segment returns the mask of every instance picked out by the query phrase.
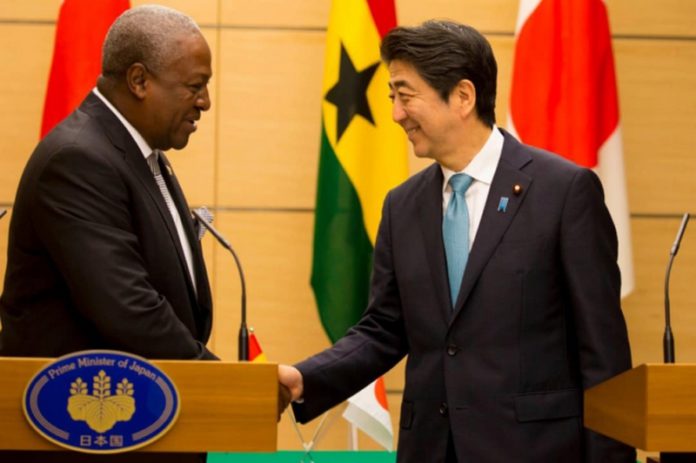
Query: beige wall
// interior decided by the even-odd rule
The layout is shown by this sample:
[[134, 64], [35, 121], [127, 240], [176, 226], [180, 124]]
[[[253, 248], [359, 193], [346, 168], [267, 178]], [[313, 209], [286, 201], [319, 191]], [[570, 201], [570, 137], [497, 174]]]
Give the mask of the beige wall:
[[[201, 25], [214, 53], [214, 77], [211, 84], [213, 109], [203, 117], [199, 131], [184, 152], [169, 154], [191, 204], [216, 207], [216, 224], [236, 248], [246, 267], [250, 318], [269, 360], [291, 363], [329, 345], [318, 321], [309, 281], [315, 188], [319, 142], [321, 86], [325, 30], [330, 0], [169, 0], [160, 2], [191, 14]], [[696, 111], [696, 2], [681, 0], [608, 0], [617, 68], [635, 258], [636, 290], [623, 303], [636, 364], [661, 361], [663, 277], [667, 254], [683, 211], [696, 212], [694, 128]], [[4, 70], [0, 75], [0, 207], [10, 207], [23, 165], [37, 140], [59, 0], [0, 0], [0, 57]], [[396, 0], [401, 24], [412, 24], [431, 17], [447, 17], [472, 24], [488, 35], [500, 64], [498, 122], [504, 127], [513, 52], [517, 0]], [[235, 359], [239, 286], [231, 258], [206, 237], [205, 250], [215, 294], [215, 327], [212, 348], [226, 359]], [[696, 224], [691, 225], [672, 275], [672, 302], [678, 361], [696, 363], [696, 299], [690, 291], [696, 276]], [[403, 380], [400, 366], [386, 377], [395, 430]], [[318, 448], [345, 448], [348, 427], [337, 417]], [[281, 424], [278, 446], [282, 449], [300, 448], [286, 416]], [[0, 220], [0, 272], [4, 272], [8, 219]], [[302, 428], [307, 439], [313, 433], [316, 422]], [[411, 160], [414, 172], [426, 165], [421, 161]], [[360, 439], [365, 448], [376, 448], [368, 439]]]

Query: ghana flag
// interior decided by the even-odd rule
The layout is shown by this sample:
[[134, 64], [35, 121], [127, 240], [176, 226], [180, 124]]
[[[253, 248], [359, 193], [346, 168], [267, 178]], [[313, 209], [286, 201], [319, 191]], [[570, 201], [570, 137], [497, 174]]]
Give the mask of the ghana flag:
[[323, 85], [321, 144], [316, 205], [313, 264], [311, 280], [321, 320], [329, 338], [334, 342], [359, 320], [367, 304], [373, 252], [383, 201], [388, 191], [408, 177], [406, 138], [402, 130], [391, 118], [391, 104], [388, 98], [388, 69], [380, 62], [379, 47], [382, 38], [396, 23], [394, 0], [333, 0], [327, 36]]

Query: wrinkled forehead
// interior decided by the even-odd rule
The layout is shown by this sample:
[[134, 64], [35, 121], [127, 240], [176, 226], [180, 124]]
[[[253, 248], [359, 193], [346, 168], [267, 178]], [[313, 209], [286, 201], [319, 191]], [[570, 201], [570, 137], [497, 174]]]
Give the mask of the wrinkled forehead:
[[208, 44], [204, 37], [200, 34], [185, 34], [175, 38], [173, 44], [168, 61], [168, 68], [175, 69], [189, 73], [204, 73], [211, 77], [212, 73], [211, 64], [212, 58], [210, 49]]

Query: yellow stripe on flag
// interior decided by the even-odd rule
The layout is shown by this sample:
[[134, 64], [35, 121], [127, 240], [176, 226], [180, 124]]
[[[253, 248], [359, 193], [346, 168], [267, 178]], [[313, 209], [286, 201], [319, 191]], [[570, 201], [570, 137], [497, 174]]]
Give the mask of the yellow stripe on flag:
[[[402, 129], [391, 118], [391, 103], [388, 98], [389, 72], [384, 64], [380, 64], [368, 88], [367, 97], [374, 121], [374, 125], [361, 116], [355, 116], [337, 144], [337, 107], [325, 100], [322, 104], [323, 121], [329, 141], [339, 161], [357, 192], [362, 208], [364, 223], [370, 241], [374, 245], [381, 214], [382, 203], [388, 191], [406, 179], [408, 175], [408, 166], [406, 138]], [[339, 79], [341, 43], [346, 50], [358, 71], [380, 62], [379, 48], [380, 38], [366, 1], [334, 0], [327, 35], [325, 71], [323, 85], [323, 95], [327, 93]]]

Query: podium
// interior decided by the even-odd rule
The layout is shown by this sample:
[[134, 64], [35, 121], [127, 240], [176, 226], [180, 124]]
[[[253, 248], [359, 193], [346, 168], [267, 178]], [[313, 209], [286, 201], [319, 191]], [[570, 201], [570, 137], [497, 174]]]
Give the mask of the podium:
[[696, 364], [643, 364], [621, 374], [585, 391], [584, 408], [585, 427], [645, 451], [674, 452], [696, 452]]
[[[135, 452], [192, 452], [275, 451], [277, 444], [277, 411], [278, 389], [277, 365], [212, 361], [163, 361], [150, 361], [170, 377], [179, 392], [181, 404], [179, 417], [173, 426], [164, 436], [147, 446], [140, 448]], [[0, 450], [62, 450], [41, 436], [29, 424], [22, 409], [22, 396], [29, 381], [37, 372], [54, 359], [0, 357]]]

